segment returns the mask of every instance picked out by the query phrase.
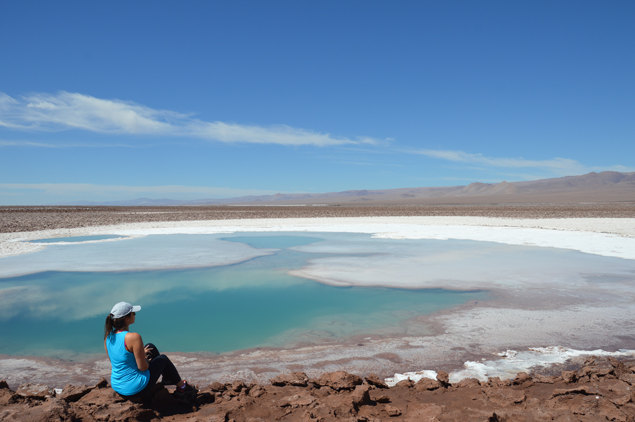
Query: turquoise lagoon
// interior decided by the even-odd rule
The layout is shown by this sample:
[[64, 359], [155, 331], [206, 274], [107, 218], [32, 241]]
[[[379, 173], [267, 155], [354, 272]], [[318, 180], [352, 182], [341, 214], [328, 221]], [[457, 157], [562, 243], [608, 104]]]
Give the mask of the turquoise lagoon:
[[[503, 269], [511, 265], [533, 268], [539, 265], [555, 267], [554, 276], [583, 283], [596, 284], [599, 276], [619, 284], [635, 278], [635, 268], [631, 261], [590, 255], [566, 250], [512, 246], [483, 242], [452, 240], [405, 240], [373, 239], [366, 234], [314, 233], [308, 236], [295, 233], [244, 233], [231, 235], [158, 235], [118, 241], [84, 244], [52, 245], [41, 251], [16, 257], [0, 258], [0, 264], [26, 265], [30, 262], [38, 268], [66, 259], [65, 265], [72, 266], [74, 255], [83, 260], [103, 260], [116, 270], [120, 256], [134, 257], [136, 253], [159, 254], [163, 245], [169, 253], [162, 258], [169, 268], [138, 271], [45, 271], [0, 279], [0, 354], [49, 356], [68, 359], [78, 359], [103, 350], [103, 325], [105, 317], [114, 303], [123, 300], [142, 306], [133, 329], [165, 351], [219, 353], [255, 347], [281, 347], [339, 341], [358, 335], [431, 335], [426, 324], [412, 322], [418, 317], [473, 301], [488, 300], [489, 293], [481, 290], [403, 289], [380, 287], [338, 287], [287, 274], [292, 270], [322, 265], [376, 267], [375, 276], [389, 281], [394, 276], [418, 279], [439, 271], [430, 262], [447, 269], [456, 282], [458, 266], [467, 278], [478, 272], [476, 265], [491, 270], [497, 261]], [[182, 268], [170, 257], [199, 253], [206, 248], [213, 254], [235, 250], [238, 257], [233, 264]], [[389, 268], [405, 254], [412, 266], [396, 272]], [[513, 283], [517, 276], [505, 270], [499, 275]], [[609, 277], [602, 269], [613, 268]], [[420, 259], [413, 264], [413, 255]]]

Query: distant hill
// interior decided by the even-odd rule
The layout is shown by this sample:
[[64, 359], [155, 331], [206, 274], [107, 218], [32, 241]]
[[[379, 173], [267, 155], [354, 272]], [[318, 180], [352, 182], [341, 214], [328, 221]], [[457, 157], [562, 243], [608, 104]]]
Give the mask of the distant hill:
[[64, 205], [152, 206], [177, 205], [333, 205], [426, 205], [508, 203], [573, 203], [596, 202], [635, 202], [635, 173], [624, 173], [607, 171], [599, 173], [592, 172], [585, 175], [517, 182], [502, 182], [495, 184], [475, 182], [466, 186], [406, 188], [379, 190], [357, 190], [323, 193], [305, 193], [250, 196], [222, 199], [205, 199], [186, 201], [142, 198], [133, 200], [104, 202], [83, 202], [65, 203]]

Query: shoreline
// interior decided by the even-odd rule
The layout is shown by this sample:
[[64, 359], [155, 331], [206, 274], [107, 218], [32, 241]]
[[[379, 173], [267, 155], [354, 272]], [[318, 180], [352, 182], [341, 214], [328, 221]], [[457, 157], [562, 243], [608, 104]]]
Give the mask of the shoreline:
[[[456, 372], [464, 368], [464, 363], [492, 359], [496, 354], [511, 349], [523, 352], [533, 347], [563, 346], [581, 350], [610, 349], [635, 349], [635, 327], [621, 325], [628, 320], [635, 308], [599, 303], [592, 307], [577, 303], [571, 298], [554, 298], [563, 302], [557, 311], [553, 306], [541, 307], [539, 293], [528, 297], [514, 297], [514, 293], [501, 290], [492, 300], [475, 305], [465, 304], [418, 319], [418, 323], [431, 324], [438, 333], [431, 336], [408, 336], [406, 332], [393, 338], [352, 338], [348, 341], [325, 345], [303, 346], [287, 349], [252, 349], [211, 356], [181, 353], [169, 353], [185, 377], [203, 382], [212, 381], [230, 382], [238, 379], [264, 381], [280, 373], [302, 370], [311, 376], [338, 370], [361, 374], [376, 373], [385, 378], [401, 373], [433, 368]], [[381, 238], [456, 238], [548, 247], [562, 247], [607, 256], [635, 259], [635, 218], [514, 219], [494, 217], [334, 217], [328, 218], [218, 220], [138, 223], [0, 234], [0, 257], [33, 252], [38, 245], [19, 242], [24, 240], [97, 234], [118, 234], [136, 237], [151, 234], [190, 233], [231, 233], [243, 231], [347, 232], [368, 233]], [[26, 379], [63, 387], [67, 383], [92, 383], [110, 372], [106, 358], [97, 358], [88, 362], [67, 362], [47, 357], [0, 356], [0, 371], [12, 386]], [[580, 320], [592, 322], [581, 335], [578, 329]], [[125, 239], [110, 239], [105, 241], [125, 241]]]
[[[60, 228], [23, 232], [0, 233], [0, 257], [17, 255], [36, 251], [57, 243], [39, 244], [25, 242], [47, 238], [115, 234], [128, 237], [137, 237], [155, 234], [226, 234], [238, 232], [336, 232], [367, 233], [379, 238], [406, 239], [457, 239], [498, 242], [513, 245], [526, 245], [572, 249], [587, 253], [635, 259], [635, 218], [512, 219], [499, 217], [318, 217], [310, 218], [217, 220], [129, 223], [113, 225]], [[112, 242], [125, 241], [127, 238], [90, 241], [85, 243]]]

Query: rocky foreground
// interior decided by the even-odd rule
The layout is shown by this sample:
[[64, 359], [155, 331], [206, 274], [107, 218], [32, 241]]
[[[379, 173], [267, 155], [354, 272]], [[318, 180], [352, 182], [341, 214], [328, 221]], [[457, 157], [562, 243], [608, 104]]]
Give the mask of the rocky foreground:
[[278, 376], [272, 379], [270, 385], [249, 384], [239, 381], [229, 384], [214, 383], [200, 390], [195, 402], [184, 404], [178, 402], [166, 388], [159, 384], [155, 392], [143, 402], [134, 403], [123, 399], [113, 391], [105, 379], [92, 387], [66, 386], [59, 395], [44, 385], [26, 384], [12, 392], [5, 381], [0, 381], [0, 421], [141, 421], [152, 420], [175, 421], [222, 421], [226, 422], [291, 421], [463, 421], [635, 421], [635, 361], [621, 361], [611, 358], [589, 358], [578, 369], [551, 376], [520, 373], [511, 381], [492, 377], [486, 382], [466, 378], [455, 384], [448, 383], [448, 373], [440, 372], [436, 380], [425, 378], [415, 383], [409, 380], [402, 381], [390, 389], [378, 376], [370, 375], [364, 379], [345, 372], [326, 373], [316, 379], [309, 379], [304, 373], [298, 372]]

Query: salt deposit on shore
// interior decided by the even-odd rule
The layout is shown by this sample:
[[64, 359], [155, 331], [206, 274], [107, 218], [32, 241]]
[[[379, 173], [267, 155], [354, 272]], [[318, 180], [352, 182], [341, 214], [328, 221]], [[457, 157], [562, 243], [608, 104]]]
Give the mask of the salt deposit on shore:
[[[310, 218], [223, 220], [135, 223], [107, 226], [89, 227], [0, 234], [0, 257], [37, 251], [43, 246], [24, 242], [46, 238], [109, 234], [140, 236], [154, 234], [201, 234], [268, 231], [303, 231], [370, 233], [377, 237], [417, 239], [459, 239], [500, 242], [505, 244], [563, 248], [607, 256], [635, 259], [635, 219], [631, 218], [515, 219], [482, 217], [353, 217], [349, 218]], [[118, 238], [103, 241], [120, 241]]]
[[[456, 383], [466, 378], [475, 378], [485, 382], [490, 377], [498, 377], [502, 379], [512, 379], [520, 372], [538, 371], [552, 365], [564, 363], [571, 359], [590, 356], [596, 356], [620, 358], [631, 358], [635, 356], [635, 350], [629, 350], [613, 352], [608, 352], [601, 349], [585, 351], [561, 347], [539, 347], [520, 352], [511, 350], [498, 353], [498, 358], [479, 362], [471, 361], [465, 362], [464, 369], [449, 373], [449, 379], [450, 383]], [[409, 372], [395, 375], [386, 379], [386, 384], [392, 387], [399, 382], [407, 379], [416, 382], [423, 378], [437, 379], [437, 372], [433, 370], [423, 370], [415, 372]]]

